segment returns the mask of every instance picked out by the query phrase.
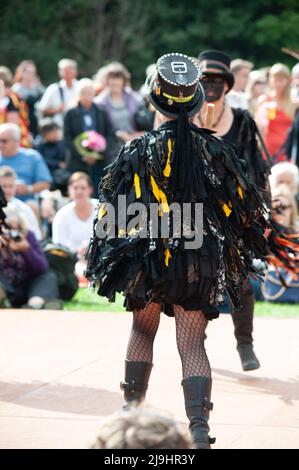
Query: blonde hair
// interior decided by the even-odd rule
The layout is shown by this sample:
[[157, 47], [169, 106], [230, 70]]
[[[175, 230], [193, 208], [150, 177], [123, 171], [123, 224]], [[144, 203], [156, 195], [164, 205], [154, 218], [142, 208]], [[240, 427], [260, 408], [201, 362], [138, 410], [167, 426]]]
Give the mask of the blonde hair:
[[23, 216], [18, 207], [13, 204], [14, 203], [8, 202], [7, 206], [3, 209], [6, 215], [6, 221], [7, 223], [9, 218], [13, 218], [17, 221], [18, 227], [18, 229], [25, 235], [27, 235], [28, 231], [28, 224], [26, 220]]
[[285, 112], [291, 117], [294, 117], [295, 109], [295, 107], [291, 99], [291, 73], [289, 67], [288, 67], [284, 64], [280, 63], [276, 63], [270, 68], [269, 75], [269, 79], [271, 79], [271, 77], [278, 76], [282, 76], [287, 78], [288, 79], [288, 83], [285, 88], [283, 94], [283, 100], [282, 107]]
[[246, 94], [249, 104], [249, 108], [250, 112], [254, 115], [255, 109], [253, 109], [253, 104], [252, 102], [254, 98], [253, 93], [254, 87], [259, 83], [267, 85], [267, 77], [264, 71], [262, 70], [252, 70], [249, 76], [249, 80], [246, 87]]
[[290, 222], [291, 227], [295, 227], [298, 223], [298, 212], [296, 199], [286, 184], [280, 184], [274, 188], [271, 192], [272, 201], [276, 199], [277, 198], [282, 197], [287, 198], [291, 207], [291, 224]]
[[145, 408], [134, 408], [124, 412], [110, 416], [103, 424], [98, 434], [95, 443], [90, 447], [93, 449], [189, 449], [194, 448], [193, 444], [189, 436], [184, 433], [173, 419], [165, 416], [158, 412], [144, 409]]
[[250, 62], [239, 58], [232, 60], [230, 65], [230, 69], [233, 74], [238, 73], [241, 69], [246, 68], [250, 70], [254, 69], [253, 68], [253, 63]]

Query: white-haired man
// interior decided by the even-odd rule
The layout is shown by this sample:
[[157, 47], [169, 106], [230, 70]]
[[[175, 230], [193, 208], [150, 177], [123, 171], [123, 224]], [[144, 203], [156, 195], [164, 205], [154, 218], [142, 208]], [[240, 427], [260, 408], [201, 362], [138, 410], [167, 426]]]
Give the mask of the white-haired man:
[[21, 148], [20, 143], [21, 132], [19, 126], [13, 123], [0, 124], [0, 167], [4, 166], [8, 166], [14, 169], [17, 175], [16, 196], [20, 199], [27, 203], [35, 201], [35, 195], [46, 189], [49, 189], [52, 179], [47, 166], [42, 157], [36, 150]]
[[47, 88], [41, 100], [38, 105], [38, 111], [42, 113], [45, 116], [52, 117], [55, 122], [63, 129], [63, 120], [65, 112], [74, 104], [75, 99], [77, 96], [77, 64], [75, 60], [65, 58], [60, 60], [58, 63], [58, 73], [61, 80], [59, 82], [50, 84]]

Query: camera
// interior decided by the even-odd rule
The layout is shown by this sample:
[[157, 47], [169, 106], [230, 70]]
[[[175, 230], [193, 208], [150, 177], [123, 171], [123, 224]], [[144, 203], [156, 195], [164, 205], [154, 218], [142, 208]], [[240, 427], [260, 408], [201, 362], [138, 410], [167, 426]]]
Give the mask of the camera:
[[18, 230], [14, 229], [10, 229], [8, 233], [9, 238], [12, 240], [16, 242], [18, 242], [22, 240], [21, 232]]

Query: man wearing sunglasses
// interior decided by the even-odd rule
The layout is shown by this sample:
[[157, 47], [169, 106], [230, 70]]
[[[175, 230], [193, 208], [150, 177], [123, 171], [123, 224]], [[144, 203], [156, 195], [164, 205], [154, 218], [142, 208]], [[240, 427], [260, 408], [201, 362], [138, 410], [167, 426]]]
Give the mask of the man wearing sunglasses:
[[35, 195], [41, 191], [49, 188], [52, 180], [50, 173], [42, 157], [36, 150], [21, 148], [20, 145], [21, 132], [19, 126], [13, 123], [0, 124], [0, 166], [8, 166], [15, 170], [18, 179], [16, 196], [24, 202], [30, 203], [35, 201]]

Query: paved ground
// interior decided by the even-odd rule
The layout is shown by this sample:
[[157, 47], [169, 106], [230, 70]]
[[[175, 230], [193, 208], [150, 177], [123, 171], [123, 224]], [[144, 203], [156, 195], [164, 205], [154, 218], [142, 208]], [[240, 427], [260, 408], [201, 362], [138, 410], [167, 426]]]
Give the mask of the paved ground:
[[[117, 386], [123, 374], [123, 360], [131, 322], [129, 314], [94, 313], [2, 310], [0, 314], [0, 448], [86, 448], [92, 442], [100, 423], [106, 416], [120, 408], [123, 398]], [[207, 348], [213, 368], [214, 385], [213, 394], [214, 410], [211, 415], [211, 436], [217, 436], [216, 448], [299, 448], [299, 319], [281, 319], [259, 318], [255, 321], [256, 352], [262, 363], [262, 368], [252, 373], [242, 373], [235, 347], [231, 318], [223, 314], [220, 319], [210, 323], [208, 330]], [[148, 394], [148, 403], [171, 414], [181, 422], [186, 423], [180, 380], [180, 363], [176, 349], [174, 325], [173, 320], [163, 315], [155, 346], [155, 364]]]

